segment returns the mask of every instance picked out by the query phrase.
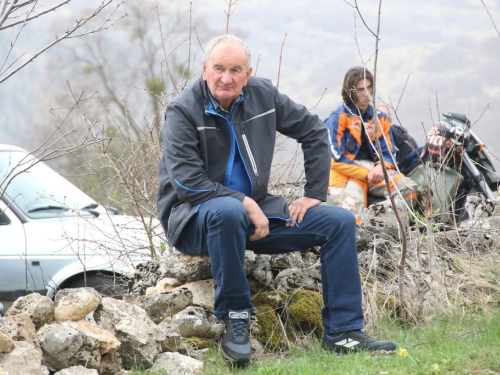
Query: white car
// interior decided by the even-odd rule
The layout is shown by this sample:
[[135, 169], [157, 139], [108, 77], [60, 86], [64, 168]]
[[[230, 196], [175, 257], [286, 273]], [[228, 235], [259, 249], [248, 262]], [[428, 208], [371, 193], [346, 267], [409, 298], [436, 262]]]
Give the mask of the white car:
[[[119, 214], [114, 210], [103, 207], [53, 170], [21, 148], [0, 144], [0, 301], [12, 301], [33, 291], [52, 298], [56, 290], [63, 288], [87, 286], [96, 287], [100, 292], [110, 295], [120, 294], [126, 291], [126, 279], [134, 272], [134, 264], [152, 258], [152, 247], [159, 246], [159, 236], [152, 240], [146, 229], [137, 218]], [[154, 225], [158, 227], [158, 220], [153, 220]]]

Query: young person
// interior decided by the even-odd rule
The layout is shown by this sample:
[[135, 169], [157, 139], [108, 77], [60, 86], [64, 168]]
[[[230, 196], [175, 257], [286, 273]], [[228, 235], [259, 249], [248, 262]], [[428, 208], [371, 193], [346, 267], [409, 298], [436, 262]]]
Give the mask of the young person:
[[[390, 124], [385, 115], [379, 111], [377, 127], [375, 121], [375, 115], [371, 103], [373, 91], [373, 76], [365, 67], [353, 67], [346, 72], [342, 88], [342, 96], [344, 103], [334, 111], [325, 121], [331, 137], [331, 168], [329, 186], [329, 194], [335, 205], [345, 208], [352, 212], [359, 224], [363, 209], [367, 206], [368, 194], [383, 197], [389, 197], [389, 192], [385, 182], [381, 163], [382, 156], [390, 178], [390, 194], [402, 196], [410, 207], [416, 204], [418, 195], [416, 183], [398, 172], [394, 167], [395, 163], [395, 156], [390, 131]], [[382, 153], [381, 157], [376, 149], [375, 129]]]

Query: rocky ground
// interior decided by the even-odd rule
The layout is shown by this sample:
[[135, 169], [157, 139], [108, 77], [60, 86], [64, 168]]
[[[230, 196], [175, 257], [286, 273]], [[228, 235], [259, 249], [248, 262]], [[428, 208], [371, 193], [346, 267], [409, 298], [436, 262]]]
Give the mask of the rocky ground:
[[[143, 263], [130, 283], [129, 293], [121, 300], [103, 297], [91, 288], [68, 289], [59, 291], [53, 300], [35, 293], [18, 299], [0, 320], [0, 375], [84, 375], [88, 374], [113, 375], [125, 374], [132, 368], [163, 369], [172, 374], [201, 374], [205, 354], [209, 347], [216, 347], [224, 326], [212, 313], [215, 286], [208, 257], [188, 257], [170, 249], [159, 260]], [[379, 314], [398, 316], [403, 305], [410, 320], [416, 320], [431, 316], [436, 309], [457, 302], [487, 301], [498, 295], [498, 285], [492, 275], [498, 274], [499, 226], [500, 216], [496, 204], [479, 199], [470, 199], [467, 207], [470, 219], [453, 228], [444, 226], [427, 233], [425, 225], [410, 225], [403, 207], [400, 212], [405, 219], [408, 243], [404, 260], [404, 295], [400, 294], [398, 264], [402, 261], [403, 250], [400, 229], [391, 206], [387, 201], [371, 207], [364, 214], [357, 233], [358, 255], [364, 289], [367, 325], [375, 324]], [[319, 247], [304, 251], [272, 256], [255, 254], [247, 250], [245, 267], [257, 313], [252, 319], [251, 332], [255, 361], [268, 351], [281, 350], [300, 340], [301, 335], [320, 334], [322, 330], [320, 312], [322, 306]]]

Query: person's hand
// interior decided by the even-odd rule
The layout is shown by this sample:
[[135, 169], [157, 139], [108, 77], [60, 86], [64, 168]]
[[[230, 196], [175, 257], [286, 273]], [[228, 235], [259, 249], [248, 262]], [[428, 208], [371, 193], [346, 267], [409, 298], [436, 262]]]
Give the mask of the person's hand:
[[307, 210], [320, 204], [321, 200], [307, 197], [302, 197], [290, 203], [289, 207], [289, 211], [292, 221], [286, 223], [286, 226], [290, 227], [297, 223], [301, 223]]
[[370, 170], [367, 176], [367, 181], [368, 179], [369, 183], [374, 184], [384, 181], [384, 177], [383, 173], [382, 166], [381, 164], [378, 164]]
[[[379, 164], [372, 168], [369, 172], [367, 178], [368, 181], [373, 184], [376, 183], [384, 181], [383, 169], [381, 164]], [[387, 169], [388, 175], [391, 176], [398, 174], [397, 170], [391, 169]]]
[[269, 233], [269, 222], [267, 218], [256, 202], [252, 199], [248, 197], [245, 197], [242, 203], [243, 204], [249, 219], [255, 228], [255, 232], [248, 238], [252, 241], [259, 240], [266, 237]]

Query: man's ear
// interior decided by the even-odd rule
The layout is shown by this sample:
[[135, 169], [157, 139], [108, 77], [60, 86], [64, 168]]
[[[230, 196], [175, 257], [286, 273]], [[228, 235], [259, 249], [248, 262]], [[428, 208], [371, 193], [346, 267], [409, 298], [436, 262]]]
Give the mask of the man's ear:
[[248, 81], [250, 77], [252, 72], [252, 68], [250, 67], [246, 73], [246, 77], [245, 86]]
[[207, 66], [205, 62], [205, 60], [203, 60], [202, 63], [202, 70], [203, 78], [206, 82], [207, 79], [206, 74]]

